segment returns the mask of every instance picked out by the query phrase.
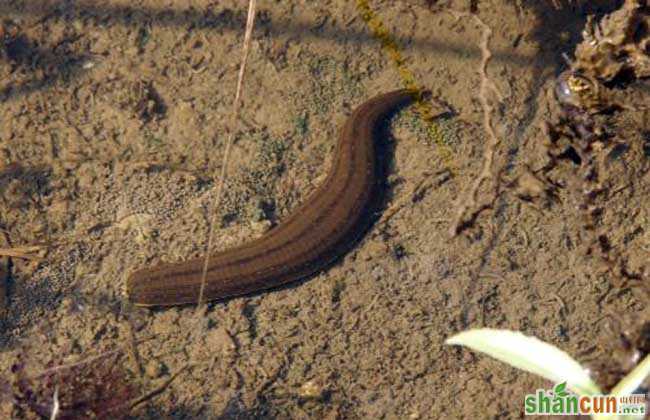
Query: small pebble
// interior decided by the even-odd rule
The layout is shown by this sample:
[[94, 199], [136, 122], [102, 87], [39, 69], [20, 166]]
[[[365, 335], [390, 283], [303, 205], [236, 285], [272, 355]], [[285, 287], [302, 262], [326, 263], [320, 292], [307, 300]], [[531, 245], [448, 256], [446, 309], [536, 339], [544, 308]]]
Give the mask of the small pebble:
[[300, 397], [307, 399], [315, 400], [319, 400], [324, 398], [326, 391], [325, 387], [316, 380], [311, 380], [304, 383], [300, 388], [298, 393]]
[[153, 379], [160, 377], [164, 373], [165, 369], [164, 370], [164, 365], [158, 361], [154, 360], [150, 360], [146, 365], [145, 368], [145, 372], [147, 376]]

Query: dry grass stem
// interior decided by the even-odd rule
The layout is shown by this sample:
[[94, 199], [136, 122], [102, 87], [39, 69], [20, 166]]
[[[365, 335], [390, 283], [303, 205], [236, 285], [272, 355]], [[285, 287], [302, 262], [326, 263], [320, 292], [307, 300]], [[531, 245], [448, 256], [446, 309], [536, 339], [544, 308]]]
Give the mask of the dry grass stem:
[[58, 416], [60, 409], [60, 405], [58, 395], [58, 384], [55, 388], [53, 396], [53, 406], [50, 418], [50, 420], [55, 420]]
[[208, 241], [202, 273], [202, 278], [198, 301], [197, 302], [197, 314], [200, 313], [202, 305], [209, 261], [214, 239], [214, 227], [216, 223], [216, 212], [221, 200], [223, 187], [227, 174], [227, 168], [229, 160], [229, 154], [235, 129], [235, 124], [239, 114], [240, 103], [244, 77], [252, 36], [256, 11], [256, 0], [249, 0], [249, 7], [242, 53], [242, 59], [239, 71], [238, 80], [231, 118], [230, 130], [227, 139], [221, 166], [221, 171], [216, 189], [216, 193], [209, 230]]

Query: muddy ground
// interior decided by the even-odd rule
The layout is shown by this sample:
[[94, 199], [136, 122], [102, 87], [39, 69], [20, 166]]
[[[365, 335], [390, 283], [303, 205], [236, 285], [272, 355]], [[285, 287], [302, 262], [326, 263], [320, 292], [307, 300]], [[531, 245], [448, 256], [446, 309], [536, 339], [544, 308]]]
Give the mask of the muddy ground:
[[[385, 134], [393, 149], [387, 205], [405, 199], [407, 204], [390, 219], [375, 225], [363, 242], [335, 266], [310, 280], [282, 290], [211, 304], [204, 316], [196, 318], [193, 306], [153, 311], [129, 306], [124, 285], [130, 271], [161, 261], [177, 261], [204, 254], [224, 145], [230, 129], [235, 133], [224, 199], [218, 210], [216, 247], [223, 249], [250, 239], [281, 220], [317, 186], [327, 171], [339, 128], [352, 109], [370, 96], [401, 87], [399, 72], [350, 1], [260, 1], [238, 126], [229, 126], [246, 15], [244, 1], [177, 0], [39, 1], [3, 0], [0, 4], [6, 37], [0, 68], [0, 238], [2, 249], [45, 243], [41, 261], [11, 258], [8, 297], [0, 327], [0, 369], [7, 374], [20, 355], [33, 372], [119, 349], [133, 399], [161, 385], [186, 366], [165, 390], [130, 411], [137, 418], [521, 418], [524, 395], [550, 383], [469, 351], [443, 346], [443, 340], [459, 330], [484, 326], [519, 330], [557, 345], [601, 373], [626, 361], [619, 334], [637, 329], [650, 315], [645, 294], [633, 283], [602, 272], [597, 257], [583, 254], [583, 220], [569, 191], [559, 188], [554, 201], [526, 203], [505, 184], [493, 208], [483, 212], [472, 227], [454, 239], [448, 235], [457, 207], [482, 167], [487, 140], [478, 96], [481, 29], [471, 20], [413, 1], [373, 1], [370, 5], [393, 33], [418, 83], [432, 90], [439, 123], [457, 170], [451, 178], [439, 173], [446, 165], [413, 108], [400, 111]], [[493, 116], [499, 141], [495, 164], [512, 181], [527, 167], [541, 168], [547, 159], [540, 125], [549, 115], [550, 88], [556, 75], [565, 68], [561, 53], [572, 54], [588, 14], [599, 16], [615, 9], [618, 2], [593, 2], [582, 7], [553, 7], [549, 1], [453, 1], [454, 10], [468, 11], [472, 2], [479, 17], [493, 29], [489, 75], [503, 96]], [[642, 272], [650, 247], [649, 120], [638, 104], [649, 103], [650, 83], [641, 81], [616, 87], [631, 106], [611, 116], [611, 128], [630, 148], [611, 162], [611, 193], [603, 217], [609, 239], [623, 254], [631, 271]], [[2, 415], [17, 418], [35, 416], [4, 399]], [[413, 187], [424, 179], [432, 186], [411, 198]], [[571, 175], [570, 163], [555, 172], [556, 179]]]

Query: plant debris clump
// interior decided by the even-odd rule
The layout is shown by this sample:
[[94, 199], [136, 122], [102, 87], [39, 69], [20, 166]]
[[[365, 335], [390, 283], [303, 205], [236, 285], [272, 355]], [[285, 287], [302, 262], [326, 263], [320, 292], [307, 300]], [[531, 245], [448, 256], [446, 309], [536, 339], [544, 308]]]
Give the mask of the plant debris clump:
[[13, 403], [15, 412], [22, 417], [28, 413], [36, 414], [48, 418], [56, 411], [56, 419], [102, 418], [120, 419], [126, 417], [130, 408], [129, 404], [136, 392], [136, 386], [130, 381], [128, 373], [120, 362], [118, 353], [93, 359], [86, 362], [69, 365], [51, 366], [36, 375], [29, 375], [27, 364], [21, 360], [13, 365], [11, 379], [0, 382], [0, 395], [3, 400]]
[[[621, 252], [612, 245], [603, 218], [604, 210], [608, 201], [621, 188], [615, 188], [609, 175], [611, 164], [630, 148], [630, 139], [617, 135], [613, 118], [617, 112], [624, 111], [632, 107], [617, 100], [617, 95], [633, 80], [650, 76], [650, 10], [645, 0], [626, 0], [623, 6], [597, 23], [590, 18], [583, 33], [583, 42], [576, 48], [575, 59], [569, 62], [569, 68], [558, 76], [554, 88], [555, 101], [552, 105], [551, 116], [544, 125], [545, 146], [550, 162], [534, 174], [547, 180], [555, 187], [559, 186], [566, 187], [577, 201], [576, 206], [583, 216], [583, 229], [587, 232], [586, 255], [598, 255], [606, 271], [612, 272], [616, 278], [642, 280], [646, 273], [632, 273], [627, 267]], [[559, 165], [567, 162], [572, 169], [571, 174], [559, 182], [550, 180], [547, 175]]]

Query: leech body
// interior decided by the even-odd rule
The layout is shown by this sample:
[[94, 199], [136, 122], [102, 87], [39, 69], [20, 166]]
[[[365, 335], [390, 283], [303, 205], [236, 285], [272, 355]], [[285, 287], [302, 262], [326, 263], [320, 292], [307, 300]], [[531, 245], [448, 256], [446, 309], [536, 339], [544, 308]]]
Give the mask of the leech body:
[[[321, 186], [285, 220], [256, 240], [210, 256], [203, 299], [208, 301], [252, 293], [272, 288], [307, 277], [324, 269], [351, 249], [368, 229], [377, 208], [379, 194], [378, 187], [375, 136], [379, 123], [390, 111], [415, 99], [415, 94], [407, 90], [399, 90], [372, 98], [357, 108], [347, 120], [341, 132], [329, 174]], [[136, 271], [128, 279], [127, 287], [130, 300], [140, 306], [162, 306], [197, 303], [202, 280], [202, 273], [205, 256], [185, 262], [161, 265]]]

